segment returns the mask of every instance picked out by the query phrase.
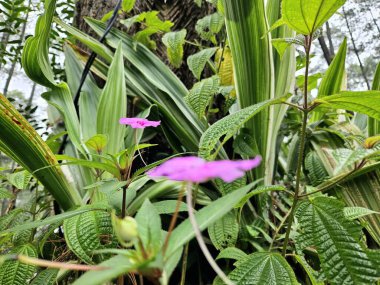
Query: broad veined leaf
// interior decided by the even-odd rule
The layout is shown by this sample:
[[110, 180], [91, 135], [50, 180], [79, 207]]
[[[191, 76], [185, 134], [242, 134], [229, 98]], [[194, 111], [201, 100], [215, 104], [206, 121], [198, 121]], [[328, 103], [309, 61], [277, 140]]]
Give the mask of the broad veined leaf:
[[126, 116], [127, 105], [125, 80], [123, 60], [122, 45], [120, 41], [109, 70], [108, 75], [107, 82], [104, 88], [99, 101], [97, 120], [97, 132], [100, 134], [105, 134], [108, 138], [108, 142], [104, 149], [105, 153], [115, 154], [121, 151], [124, 147], [125, 126], [119, 124], [119, 119]]
[[310, 201], [301, 202], [296, 212], [301, 227], [301, 231], [296, 241], [301, 251], [308, 246], [316, 247], [321, 262], [321, 266], [328, 281], [334, 284], [370, 284], [379, 278], [376, 268], [369, 258], [359, 241], [361, 231], [361, 227], [356, 223], [346, 219], [343, 211], [344, 203], [332, 198], [322, 197], [318, 197]]
[[[214, 223], [219, 219], [228, 213], [241, 198], [251, 189], [252, 185], [247, 185], [213, 202], [209, 205], [205, 207], [198, 211], [195, 215], [200, 230], [204, 230], [210, 225]], [[174, 229], [171, 236], [166, 253], [165, 258], [166, 260], [168, 258], [188, 242], [195, 236], [192, 226], [189, 220], [187, 219]]]
[[187, 58], [187, 64], [189, 68], [197, 79], [200, 80], [201, 76], [206, 64], [212, 57], [215, 53], [217, 49], [217, 48], [213, 47], [215, 48], [210, 48], [204, 49], [192, 55]]
[[[153, 204], [158, 214], [170, 214], [175, 213], [177, 206], [177, 201], [175, 200], [164, 200], [166, 201], [162, 201], [154, 203]], [[182, 202], [181, 201], [179, 208], [178, 207], [178, 212], [185, 212], [187, 211], [187, 207], [186, 203]]]
[[352, 220], [358, 219], [364, 217], [368, 215], [376, 214], [380, 214], [380, 212], [377, 212], [366, 208], [360, 207], [346, 207], [343, 209], [344, 215], [347, 219]]
[[216, 249], [221, 250], [226, 248], [235, 246], [238, 237], [239, 231], [239, 225], [237, 219], [237, 214], [236, 209], [235, 211], [231, 211], [221, 218], [214, 224], [208, 227], [208, 232], [211, 240]]
[[86, 146], [99, 153], [101, 153], [104, 149], [107, 144], [108, 139], [107, 135], [101, 134], [97, 134], [85, 142]]
[[10, 174], [7, 178], [10, 183], [18, 189], [26, 189], [26, 188], [30, 181], [32, 177], [32, 176], [29, 172], [24, 170], [25, 171], [21, 171]]
[[217, 13], [213, 13], [213, 14], [206, 16], [203, 18], [197, 21], [195, 28], [197, 32], [203, 40], [209, 40], [213, 42], [214, 43], [216, 43], [215, 35], [219, 33], [224, 25], [224, 18], [221, 14]]
[[64, 220], [63, 227], [66, 242], [70, 249], [84, 262], [92, 265], [96, 259], [101, 260], [105, 257], [101, 255], [94, 255], [92, 251], [116, 246], [111, 221], [111, 217], [109, 213], [102, 211], [90, 211], [83, 213]]
[[167, 52], [168, 58], [170, 62], [174, 67], [179, 68], [182, 64], [184, 50], [183, 47], [185, 43], [185, 40], [187, 32], [184, 28], [183, 30], [176, 32], [170, 32], [165, 34], [162, 39], [163, 42], [167, 48]]
[[[286, 100], [287, 96], [285, 97], [279, 98], [265, 101], [252, 106], [241, 110], [226, 117], [218, 121], [214, 124], [202, 135], [201, 140], [199, 146], [199, 155], [206, 159], [210, 159], [214, 157], [219, 152], [217, 151], [213, 153], [213, 151], [217, 145], [218, 149], [230, 139], [234, 134], [238, 132], [241, 127], [251, 119], [260, 112], [266, 108], [274, 104], [278, 104]], [[219, 139], [224, 136], [223, 140], [220, 144]]]
[[279, 54], [281, 59], [282, 59], [287, 49], [292, 45], [298, 45], [303, 46], [304, 44], [304, 40], [303, 40], [298, 37], [293, 37], [295, 38], [282, 38], [272, 39], [272, 44]]
[[32, 281], [30, 284], [31, 285], [52, 285], [56, 284], [56, 280], [59, 270], [57, 269], [46, 269], [38, 273], [38, 274]]
[[348, 168], [352, 168], [353, 167], [355, 163], [360, 162], [364, 159], [369, 155], [370, 155], [370, 151], [366, 149], [359, 149], [353, 150], [342, 148], [337, 149], [331, 150], [331, 154], [335, 159], [337, 163], [336, 167], [334, 169], [334, 175], [341, 173], [344, 170]]
[[146, 200], [138, 212], [136, 216], [136, 220], [138, 225], [138, 230], [139, 236], [146, 252], [151, 256], [153, 256], [157, 253], [161, 246], [161, 222], [160, 217], [155, 207], [151, 204], [149, 200]]
[[299, 255], [296, 255], [294, 256], [297, 261], [303, 268], [307, 274], [310, 280], [312, 285], [322, 285], [326, 284], [324, 282], [317, 279], [317, 277], [318, 273], [308, 264], [304, 257]]
[[[66, 210], [74, 206], [82, 203], [80, 195], [76, 190], [72, 188], [59, 168], [55, 167], [58, 163], [48, 145], [44, 142], [40, 136], [27, 121], [1, 93], [0, 96], [0, 124], [1, 128], [0, 137], [0, 150], [19, 164], [26, 170], [34, 175], [46, 188], [54, 197], [61, 207]], [[42, 170], [35, 172], [40, 169]]]
[[237, 285], [241, 285], [245, 284], [256, 285], [266, 284], [271, 285], [294, 285], [299, 284], [292, 269], [285, 259], [280, 254], [276, 253], [261, 252], [252, 254], [247, 257], [241, 262], [239, 262], [238, 267], [231, 272], [228, 276]]
[[282, 21], [288, 25], [297, 32], [301, 34], [307, 35], [311, 35], [327, 21], [347, 0], [316, 0], [312, 1], [308, 0], [284, 0], [282, 3]]
[[206, 109], [213, 97], [219, 90], [220, 84], [220, 80], [218, 76], [212, 76], [212, 77], [205, 79], [200, 82], [196, 83], [185, 98], [185, 100], [198, 116], [201, 119], [205, 114]]
[[[91, 205], [85, 205], [75, 210], [68, 211], [64, 213], [52, 216], [41, 220], [29, 222], [13, 227], [1, 227], [2, 223], [0, 221], [0, 230], [1, 230], [0, 234], [15, 232], [22, 231], [43, 226], [61, 222], [72, 217], [85, 213], [89, 211], [105, 211], [109, 210], [109, 206], [97, 204]], [[12, 212], [12, 216], [16, 214], [20, 214], [22, 211]], [[12, 217], [8, 217], [8, 221], [9, 219]]]
[[[32, 265], [27, 265], [15, 260], [9, 260], [5, 262], [0, 266], [0, 284], [8, 285], [22, 285], [29, 284], [30, 279], [32, 278], [36, 270], [36, 267]], [[37, 257], [37, 252], [33, 245], [27, 244], [14, 248], [9, 254], [19, 254], [24, 255], [30, 257]]]
[[342, 92], [338, 94], [324, 97], [316, 100], [313, 102], [319, 105], [316, 109], [317, 110], [324, 107], [336, 109], [342, 109], [351, 111], [356, 112], [367, 115], [375, 119], [380, 120], [380, 91], [362, 91], [352, 92], [346, 91], [348, 92]]
[[0, 199], [10, 199], [14, 198], [14, 195], [8, 190], [4, 188], [0, 188]]

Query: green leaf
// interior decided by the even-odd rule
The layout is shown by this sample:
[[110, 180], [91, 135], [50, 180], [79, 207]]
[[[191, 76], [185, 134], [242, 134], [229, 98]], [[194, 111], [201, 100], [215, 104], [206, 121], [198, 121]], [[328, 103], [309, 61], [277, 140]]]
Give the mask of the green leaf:
[[298, 263], [300, 264], [307, 274], [310, 280], [312, 285], [323, 285], [326, 284], [322, 281], [318, 281], [317, 278], [317, 274], [318, 274], [307, 262], [304, 257], [299, 255], [296, 255], [294, 256]]
[[25, 171], [21, 171], [10, 174], [7, 178], [10, 183], [18, 189], [26, 189], [32, 177], [32, 176], [29, 172], [24, 170]]
[[251, 198], [256, 195], [257, 195], [268, 192], [277, 191], [286, 191], [286, 186], [276, 185], [274, 186], [261, 186], [244, 196], [244, 198], [237, 204], [236, 204], [235, 208], [240, 208], [244, 206], [249, 200]]
[[306, 35], [311, 35], [321, 27], [347, 0], [331, 0], [327, 1], [323, 0], [317, 0], [313, 1], [305, 0], [284, 0], [282, 3], [282, 17], [283, 21], [298, 33]]
[[[205, 207], [198, 211], [195, 215], [200, 230], [204, 230], [210, 225], [214, 223], [219, 219], [228, 213], [241, 198], [251, 189], [252, 185], [247, 185], [213, 202], [209, 205]], [[183, 246], [192, 239], [195, 235], [191, 224], [189, 220], [187, 219], [174, 229], [170, 238], [165, 258], [169, 257]]]
[[4, 188], [0, 188], [0, 199], [13, 199], [14, 197], [14, 195], [8, 190]]
[[[280, 94], [275, 94], [274, 85], [274, 75], [272, 49], [269, 37], [266, 33], [268, 29], [264, 0], [249, 1], [245, 0], [223, 0], [224, 7], [225, 11], [228, 39], [232, 55], [237, 97], [239, 106], [243, 109], [263, 102], [271, 99], [277, 96], [282, 96], [288, 92]], [[245, 122], [245, 127], [249, 129], [256, 141], [257, 148], [256, 152], [262, 155], [263, 159], [262, 165], [253, 171], [256, 177], [260, 178], [264, 177], [265, 169], [270, 169], [274, 163], [274, 157], [269, 157], [274, 152], [275, 140], [269, 137], [276, 137], [276, 131], [274, 128], [275, 119], [269, 117], [271, 111], [268, 109], [259, 114], [251, 120]], [[271, 173], [266, 179], [271, 182]], [[265, 162], [269, 162], [267, 166]]]
[[209, 78], [205, 79], [200, 82], [196, 83], [185, 98], [185, 100], [191, 108], [197, 114], [199, 119], [205, 116], [205, 113], [210, 101], [213, 97], [219, 90], [220, 85], [220, 81], [219, 76], [216, 75]]
[[161, 222], [160, 217], [155, 207], [151, 204], [149, 200], [146, 200], [141, 207], [136, 216], [136, 220], [138, 224], [138, 230], [139, 236], [141, 240], [145, 250], [153, 255], [155, 255], [161, 247]]
[[229, 247], [224, 249], [217, 255], [216, 260], [221, 259], [232, 259], [238, 261], [242, 260], [248, 257], [248, 254], [247, 254], [243, 251], [240, 249], [233, 247]]
[[195, 29], [199, 35], [203, 40], [209, 40], [216, 44], [216, 42], [215, 35], [219, 33], [223, 27], [224, 25], [224, 18], [221, 14], [217, 13], [213, 13], [213, 14], [205, 16], [205, 17], [197, 21], [195, 28]]
[[[29, 284], [29, 282], [33, 276], [36, 270], [36, 267], [32, 265], [27, 265], [15, 260], [9, 260], [5, 262], [0, 266], [0, 284], [8, 285], [22, 285]], [[17, 254], [24, 255], [30, 257], [37, 257], [37, 252], [33, 245], [26, 244], [13, 249], [9, 254]]]
[[[52, 166], [59, 164], [48, 145], [44, 142], [40, 136], [27, 121], [1, 93], [0, 95], [0, 125], [1, 129], [0, 136], [0, 150], [19, 164], [27, 171], [31, 173], [42, 183], [64, 210], [66, 210], [74, 206], [82, 203], [80, 195], [68, 182], [60, 169]], [[44, 169], [37, 172], [34, 171]]]
[[300, 204], [296, 212], [301, 228], [301, 232], [296, 241], [302, 251], [306, 247], [315, 247], [318, 253], [323, 271], [330, 283], [335, 284], [369, 284], [378, 279], [377, 271], [362, 247], [359, 242], [361, 231], [361, 227], [356, 223], [345, 219], [343, 210], [345, 204], [333, 198], [322, 197], [318, 197], [310, 201], [305, 201]]
[[179, 68], [182, 64], [184, 49], [185, 40], [187, 32], [185, 28], [180, 31], [176, 32], [170, 32], [165, 34], [162, 39], [163, 42], [167, 48], [167, 52], [168, 58], [170, 62], [175, 68]]
[[343, 148], [339, 148], [337, 149], [331, 150], [332, 154], [332, 155], [337, 163], [337, 165], [335, 166], [333, 174], [335, 175], [340, 174], [343, 170], [347, 170], [347, 168], [349, 169], [353, 167], [355, 163], [360, 162], [367, 157], [370, 153], [371, 152], [365, 149], [360, 149], [352, 150]]
[[198, 80], [200, 80], [203, 69], [204, 70], [206, 63], [210, 60], [217, 50], [218, 48], [213, 47], [215, 48], [210, 48], [204, 49], [192, 55], [187, 58], [187, 64], [189, 68], [194, 75]]
[[272, 253], [263, 252], [251, 254], [247, 257], [241, 262], [240, 261], [238, 267], [229, 274], [229, 278], [237, 285], [249, 284], [252, 285], [259, 285], [263, 284], [272, 285], [294, 285], [299, 284], [295, 275], [292, 269], [285, 259], [279, 253]]
[[[379, 120], [375, 120], [371, 118], [368, 118], [368, 135], [371, 136], [375, 136], [380, 134], [380, 122]], [[375, 90], [380, 91], [380, 63], [379, 63], [376, 70], [374, 77], [372, 86], [372, 90]]]
[[30, 229], [48, 225], [61, 222], [72, 217], [85, 213], [89, 211], [104, 211], [109, 210], [109, 206], [96, 204], [91, 205], [86, 205], [79, 208], [75, 210], [68, 211], [64, 213], [52, 216], [41, 220], [29, 222], [13, 227], [0, 227], [1, 230], [0, 235], [2, 234], [14, 232], [23, 231]]
[[216, 249], [221, 250], [230, 247], [234, 247], [237, 241], [238, 236], [239, 232], [239, 224], [237, 220], [237, 215], [236, 211], [231, 211], [228, 213], [208, 228], [208, 232], [211, 240]]
[[359, 219], [368, 215], [376, 214], [380, 214], [380, 212], [377, 212], [366, 208], [360, 207], [345, 207], [343, 210], [345, 218], [351, 220]]
[[[347, 39], [345, 38], [333, 60], [328, 69], [323, 77], [320, 85], [318, 90], [318, 94], [317, 98], [321, 98], [325, 96], [336, 94], [342, 90], [342, 85], [344, 84], [346, 71], [345, 70], [345, 65], [347, 50]], [[324, 113], [320, 112], [313, 112], [312, 116], [310, 120], [310, 123], [319, 121], [322, 117]]]
[[338, 94], [324, 97], [316, 100], [313, 102], [320, 105], [315, 109], [326, 108], [341, 109], [356, 112], [367, 115], [375, 119], [380, 120], [380, 91], [364, 91], [350, 92], [342, 92]]
[[129, 13], [133, 8], [135, 4], [136, 0], [123, 0], [122, 3], [122, 11], [126, 13]]
[[101, 285], [119, 276], [119, 275], [126, 274], [134, 269], [136, 265], [131, 262], [130, 258], [124, 255], [117, 255], [97, 265], [105, 267], [108, 269], [96, 271], [88, 271], [75, 281], [72, 285], [89, 285], [87, 284], [96, 285]]
[[38, 273], [38, 274], [32, 281], [30, 284], [31, 285], [52, 285], [56, 284], [56, 280], [59, 270], [57, 269], [46, 269]]
[[[210, 159], [214, 157], [219, 152], [217, 151], [213, 153], [213, 151], [217, 145], [219, 149], [223, 145], [236, 133], [243, 127], [246, 122], [247, 122], [260, 112], [271, 105], [281, 103], [286, 97], [274, 99], [262, 102], [247, 108], [243, 109], [224, 118], [218, 121], [214, 124], [202, 135], [201, 140], [199, 146], [199, 155], [206, 159]], [[224, 136], [223, 141], [219, 144], [219, 139]]]
[[[154, 203], [153, 204], [158, 214], [170, 214], [175, 213], [175, 212], [177, 205], [177, 201], [175, 200], [164, 200], [166, 201], [162, 201]], [[187, 211], [187, 207], [186, 203], [182, 202], [181, 202], [179, 207], [178, 212], [185, 212]]]
[[272, 39], [272, 44], [275, 49], [276, 49], [280, 56], [281, 61], [287, 49], [292, 45], [299, 45], [303, 46], [304, 45], [304, 41], [297, 37], [293, 37], [295, 38], [282, 38]]
[[101, 153], [107, 144], [108, 139], [107, 135], [101, 134], [97, 134], [85, 142], [86, 146], [94, 150], [99, 153]]
[[89, 211], [64, 220], [63, 227], [66, 242], [71, 251], [74, 252], [76, 256], [86, 263], [91, 264], [95, 263], [95, 260], [104, 259], [104, 256], [100, 255], [95, 258], [93, 256], [93, 251], [106, 248], [111, 248], [115, 246], [113, 231], [111, 221], [111, 217], [109, 213], [102, 211]]
[[117, 49], [109, 70], [108, 75], [107, 82], [104, 88], [99, 101], [97, 121], [97, 133], [107, 135], [109, 141], [104, 150], [106, 153], [115, 154], [121, 151], [124, 147], [125, 126], [119, 124], [119, 119], [126, 116], [127, 103], [126, 94], [126, 84], [124, 74], [124, 68], [122, 50], [122, 43], [120, 42]]

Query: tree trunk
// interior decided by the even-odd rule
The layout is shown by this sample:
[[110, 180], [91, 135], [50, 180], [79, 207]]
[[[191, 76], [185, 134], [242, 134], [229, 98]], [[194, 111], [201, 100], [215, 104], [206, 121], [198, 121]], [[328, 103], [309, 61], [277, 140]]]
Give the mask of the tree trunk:
[[[198, 37], [195, 30], [195, 25], [198, 20], [211, 12], [213, 7], [208, 3], [204, 3], [200, 9], [194, 2], [194, 0], [166, 0], [166, 4], [164, 0], [137, 0], [132, 14], [138, 14], [147, 11], [157, 10], [162, 20], [171, 20], [174, 24], [171, 30], [176, 31], [185, 28], [187, 31], [187, 40], [191, 41]], [[76, 4], [76, 15], [74, 21], [74, 25], [84, 32], [93, 36], [98, 37], [83, 20], [86, 16], [100, 19], [107, 13], [113, 9], [117, 5], [117, 0], [110, 0], [106, 1], [102, 0], [79, 0]], [[176, 73], [189, 88], [194, 82], [193, 76], [185, 64], [181, 68], [175, 70]], [[156, 52], [158, 56], [166, 62], [167, 62], [165, 48], [160, 39], [157, 39], [157, 48]], [[184, 51], [184, 58], [198, 51], [197, 47], [186, 45]], [[130, 32], [134, 32], [133, 28]]]

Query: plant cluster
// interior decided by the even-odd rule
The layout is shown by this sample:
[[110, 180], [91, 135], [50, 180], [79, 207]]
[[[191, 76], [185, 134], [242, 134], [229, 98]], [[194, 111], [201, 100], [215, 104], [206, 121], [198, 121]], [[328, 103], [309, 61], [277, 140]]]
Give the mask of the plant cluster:
[[[66, 130], [43, 140], [27, 119], [0, 93], [0, 150], [18, 164], [15, 171], [1, 176], [0, 197], [3, 201], [0, 223], [0, 284], [116, 284], [284, 284], [376, 284], [380, 279], [380, 151], [380, 67], [376, 73], [372, 91], [345, 91], [347, 40], [343, 42], [325, 74], [311, 74], [312, 47], [324, 24], [345, 4], [345, 0], [271, 0], [265, 5], [263, 0], [206, 0], [214, 5], [214, 12], [199, 20], [194, 28], [200, 36], [198, 41], [187, 41], [187, 30], [171, 31], [172, 22], [161, 20], [158, 11], [147, 11], [132, 16], [135, 0], [124, 0], [101, 20], [87, 18], [86, 22], [102, 39], [96, 40], [56, 16], [57, 0], [46, 0], [44, 13], [39, 17], [34, 36], [28, 38], [23, 48], [22, 67], [34, 82], [48, 89], [42, 96], [62, 117]], [[49, 51], [54, 24], [71, 36], [64, 46], [65, 74], [59, 77], [50, 64]], [[190, 69], [196, 82], [190, 91], [169, 67]], [[120, 22], [128, 28], [140, 25], [134, 36], [108, 25], [119, 13], [128, 16]], [[165, 44], [169, 66], [154, 53], [160, 39]], [[188, 58], [184, 67], [184, 45], [194, 45], [200, 50]], [[88, 47], [98, 58], [79, 49], [78, 42]], [[94, 77], [106, 81], [103, 88], [98, 85]], [[310, 91], [318, 87], [318, 95], [313, 97]], [[81, 78], [87, 68], [90, 74]]]

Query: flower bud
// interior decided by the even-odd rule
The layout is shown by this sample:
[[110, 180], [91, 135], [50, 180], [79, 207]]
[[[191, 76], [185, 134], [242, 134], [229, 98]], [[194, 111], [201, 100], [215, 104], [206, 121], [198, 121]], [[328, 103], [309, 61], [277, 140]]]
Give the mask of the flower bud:
[[131, 217], [126, 217], [123, 219], [116, 217], [115, 216], [114, 221], [114, 225], [116, 234], [120, 241], [125, 242], [130, 242], [134, 240], [138, 237], [138, 227], [137, 223], [135, 219]]

